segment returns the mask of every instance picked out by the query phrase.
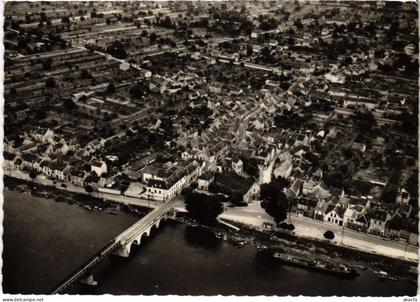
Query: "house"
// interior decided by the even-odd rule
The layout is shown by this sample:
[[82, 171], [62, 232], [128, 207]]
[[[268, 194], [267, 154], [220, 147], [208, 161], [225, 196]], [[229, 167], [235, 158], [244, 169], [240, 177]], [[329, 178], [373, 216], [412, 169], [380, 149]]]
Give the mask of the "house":
[[91, 171], [97, 172], [95, 173], [99, 176], [100, 176], [104, 173], [107, 173], [107, 164], [103, 161], [94, 160], [91, 164]]
[[373, 208], [368, 211], [367, 217], [369, 220], [369, 226], [367, 230], [367, 232], [373, 234], [383, 236], [385, 236], [386, 230], [386, 224], [390, 218], [390, 215], [385, 210], [377, 208]]
[[362, 143], [354, 142], [351, 145], [351, 149], [354, 151], [360, 152], [362, 155], [366, 150], [366, 145]]
[[222, 164], [217, 166], [218, 170], [220, 173], [224, 171], [232, 171], [241, 176], [243, 175], [243, 164], [242, 160], [236, 157], [231, 158], [229, 157], [224, 160]]
[[323, 199], [331, 197], [331, 194], [329, 190], [325, 188], [325, 187], [322, 183], [320, 184], [316, 184], [316, 185], [312, 182], [311, 184], [311, 181], [307, 181], [305, 187], [305, 194], [302, 187], [302, 192], [304, 196], [320, 199], [322, 198]]
[[175, 195], [180, 193], [182, 189], [191, 184], [201, 173], [202, 167], [195, 161], [182, 161], [174, 163], [170, 162], [162, 164], [156, 162], [146, 168], [143, 173], [143, 182], [146, 186], [146, 189], [144, 193], [145, 198], [165, 202], [173, 198]]
[[241, 159], [234, 157], [231, 161], [232, 168], [235, 173], [241, 176], [243, 175], [243, 163]]
[[278, 177], [289, 178], [290, 175], [292, 171], [293, 167], [292, 161], [289, 159], [282, 159], [284, 160], [280, 160], [273, 172], [273, 174], [276, 178]]
[[214, 176], [216, 175], [212, 172], [208, 172], [198, 177], [197, 182], [198, 180], [198, 189], [208, 191], [209, 187], [209, 186], [214, 180]]
[[418, 245], [418, 218], [411, 218], [403, 221], [402, 224], [400, 231], [400, 238], [404, 239], [408, 241], [408, 243], [415, 245]]
[[64, 175], [67, 164], [63, 163], [53, 162], [45, 160], [43, 160], [38, 169], [41, 172], [45, 175], [54, 178], [64, 181], [65, 179], [65, 175]]
[[14, 162], [14, 170], [16, 171], [20, 171], [23, 166], [22, 164], [22, 160], [19, 158], [17, 158]]
[[220, 94], [222, 92], [223, 88], [223, 84], [220, 82], [218, 82], [214, 81], [207, 85], [209, 92], [216, 94]]
[[36, 129], [32, 129], [29, 133], [29, 136], [33, 138], [34, 140], [39, 141], [45, 143], [49, 143], [53, 142], [54, 136], [54, 132], [50, 129], [34, 128]]
[[97, 191], [99, 186], [98, 187], [99, 178], [100, 180], [99, 176], [91, 174], [90, 174], [86, 176], [83, 183], [83, 185], [86, 189], [89, 185], [93, 190], [93, 191]]
[[183, 153], [182, 151], [181, 158], [184, 160], [189, 160], [191, 157], [190, 153], [186, 151], [184, 151]]
[[220, 193], [232, 196], [235, 194], [242, 196], [242, 201], [245, 203], [249, 203], [257, 199], [259, 195], [260, 190], [260, 186], [256, 183], [237, 174], [232, 172], [223, 172], [216, 176], [215, 179], [213, 189], [214, 193]]
[[85, 173], [84, 171], [74, 170], [73, 170], [68, 173], [67, 178], [71, 183], [78, 186], [82, 186], [84, 185]]
[[362, 230], [366, 230], [368, 223], [365, 213], [365, 209], [362, 206], [358, 205], [354, 205], [356, 206], [352, 206], [348, 207], [344, 213], [344, 226], [352, 229], [362, 231]]
[[404, 189], [402, 189], [399, 193], [396, 199], [396, 202], [399, 204], [408, 204], [408, 203], [410, 200], [410, 194]]
[[402, 227], [403, 223], [403, 218], [399, 215], [398, 214], [394, 214], [386, 223], [385, 228], [385, 232], [384, 234], [385, 236], [393, 239], [398, 238], [399, 240], [400, 236], [400, 231]]
[[323, 221], [328, 209], [330, 203], [322, 199], [319, 199], [315, 208], [314, 214], [314, 218], [318, 220], [322, 220]]
[[11, 153], [15, 153], [16, 151], [15, 140], [15, 135], [13, 134], [4, 137], [4, 144], [3, 142], [4, 147], [4, 151]]
[[27, 167], [33, 170], [38, 170], [43, 159], [34, 154], [30, 153], [23, 153], [21, 156], [22, 161], [22, 165], [25, 167]]
[[3, 168], [6, 170], [14, 170], [15, 166], [14, 167], [14, 163], [16, 159], [16, 155], [8, 152], [4, 152], [3, 154], [4, 160]]
[[335, 224], [339, 226], [343, 226], [344, 224], [344, 214], [346, 210], [347, 209], [343, 206], [339, 205], [340, 204], [334, 205], [330, 204], [327, 209], [326, 213], [324, 216], [324, 221], [327, 222]]
[[285, 194], [290, 198], [295, 198], [299, 196], [302, 188], [303, 182], [302, 180], [298, 178], [292, 183], [286, 191]]
[[318, 201], [316, 200], [303, 197], [302, 197], [295, 199], [296, 208], [295, 210], [297, 215], [299, 216], [303, 216], [311, 218], [314, 218], [315, 212], [316, 206], [317, 208]]

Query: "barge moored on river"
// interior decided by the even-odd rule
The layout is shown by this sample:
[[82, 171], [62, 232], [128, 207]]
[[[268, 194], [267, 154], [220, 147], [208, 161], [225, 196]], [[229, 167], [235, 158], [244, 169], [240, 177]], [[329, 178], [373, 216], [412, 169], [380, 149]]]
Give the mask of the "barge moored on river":
[[333, 275], [345, 278], [354, 278], [358, 276], [358, 274], [356, 270], [348, 267], [343, 264], [336, 265], [327, 261], [311, 260], [297, 258], [297, 257], [278, 252], [274, 252], [273, 255], [274, 258], [288, 265], [299, 267], [309, 270]]

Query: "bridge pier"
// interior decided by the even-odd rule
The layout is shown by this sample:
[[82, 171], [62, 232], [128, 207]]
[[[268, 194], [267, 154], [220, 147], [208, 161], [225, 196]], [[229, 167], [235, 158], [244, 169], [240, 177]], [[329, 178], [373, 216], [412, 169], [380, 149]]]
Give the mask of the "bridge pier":
[[113, 254], [121, 257], [128, 258], [130, 255], [131, 244], [129, 245], [124, 245], [119, 248], [113, 252]]
[[79, 280], [79, 282], [90, 286], [97, 286], [98, 282], [94, 280], [93, 276], [94, 275], [90, 274], [88, 275], [87, 275], [83, 277]]

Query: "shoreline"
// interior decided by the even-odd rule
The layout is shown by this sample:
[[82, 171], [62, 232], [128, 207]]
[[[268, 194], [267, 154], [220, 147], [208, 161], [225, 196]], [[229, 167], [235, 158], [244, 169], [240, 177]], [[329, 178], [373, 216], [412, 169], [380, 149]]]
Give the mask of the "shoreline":
[[[220, 222], [213, 225], [204, 225], [188, 217], [187, 213], [178, 213], [177, 217], [171, 220], [177, 223], [181, 223], [190, 227], [204, 229], [213, 233], [216, 237], [229, 242], [239, 249], [248, 244], [253, 245], [259, 251], [272, 251], [288, 249], [287, 252], [296, 256], [306, 256], [315, 255], [336, 263], [344, 263], [357, 269], [369, 270], [373, 272], [386, 271], [402, 280], [412, 281], [417, 280], [416, 273], [411, 272], [409, 268], [418, 263], [366, 252], [309, 238], [298, 236], [286, 231], [281, 232], [277, 231], [265, 232], [245, 224], [228, 220], [230, 225], [237, 226], [241, 229], [237, 231]], [[139, 215], [146, 215], [151, 209], [146, 207], [124, 204], [84, 194], [65, 191], [54, 187], [49, 187], [8, 176], [4, 181], [4, 189], [50, 199], [56, 202], [65, 202], [78, 205], [88, 210], [102, 211], [106, 214], [118, 214], [118, 210]], [[396, 263], [399, 270], [392, 269]]]

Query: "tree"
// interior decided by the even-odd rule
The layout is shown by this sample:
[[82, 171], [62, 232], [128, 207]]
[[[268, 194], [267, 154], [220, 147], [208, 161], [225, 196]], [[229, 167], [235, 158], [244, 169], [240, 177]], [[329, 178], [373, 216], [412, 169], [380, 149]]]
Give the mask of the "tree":
[[270, 184], [265, 184], [261, 185], [260, 196], [262, 200], [262, 204], [261, 205], [269, 215], [273, 217], [278, 226], [281, 222], [287, 218], [287, 214], [289, 205], [288, 200], [285, 194], [277, 187], [272, 183], [268, 183]]
[[153, 31], [149, 36], [150, 44], [152, 44], [156, 42], [157, 36]]
[[137, 82], [129, 91], [131, 98], [133, 98], [137, 99], [143, 96], [147, 93], [149, 92], [149, 87], [143, 82]]
[[111, 94], [115, 93], [115, 89], [116, 90], [114, 85], [113, 82], [110, 82], [107, 87], [106, 92], [107, 94]]
[[324, 180], [324, 181], [327, 185], [332, 186], [338, 188], [342, 188], [344, 180], [343, 174], [339, 172], [333, 172], [325, 175]]
[[389, 204], [393, 204], [397, 201], [396, 200], [398, 194], [398, 190], [394, 185], [390, 185], [383, 193], [382, 197], [382, 201], [385, 203]]
[[230, 198], [233, 205], [237, 206], [242, 204], [243, 202], [243, 195], [240, 193], [235, 191], [231, 194]]
[[171, 20], [169, 16], [166, 16], [163, 22], [162, 21], [162, 26], [166, 28], [172, 28], [172, 24]]
[[334, 233], [331, 231], [329, 230], [324, 233], [324, 238], [328, 239], [329, 240], [333, 240], [335, 237]]
[[88, 79], [92, 77], [91, 74], [87, 71], [89, 70], [83, 69], [81, 72], [81, 78], [84, 79]]
[[221, 201], [221, 197], [214, 195], [210, 195], [198, 193], [190, 193], [185, 196], [185, 200], [186, 208], [188, 212], [193, 218], [205, 223], [210, 223], [214, 222], [218, 215], [223, 212], [223, 206]]
[[90, 193], [93, 192], [93, 189], [91, 185], [88, 184], [84, 186], [86, 192]]
[[48, 58], [48, 59], [42, 62], [42, 66], [44, 70], [50, 70], [52, 61], [51, 58]]
[[73, 102], [74, 101], [68, 98], [66, 98], [63, 103], [64, 108], [68, 111], [69, 111], [73, 110], [77, 108], [77, 105]]
[[405, 132], [409, 134], [416, 134], [418, 130], [418, 119], [417, 115], [411, 114], [405, 110], [401, 113], [400, 119], [401, 121], [401, 129]]
[[120, 59], [126, 59], [127, 57], [127, 53], [126, 53], [124, 45], [121, 44], [123, 43], [118, 42], [114, 42], [112, 45], [107, 48], [107, 52], [113, 56], [114, 57]]
[[51, 78], [47, 78], [45, 81], [45, 87], [48, 88], [54, 88], [56, 85], [55, 79], [50, 77]]
[[363, 133], [370, 132], [376, 124], [376, 121], [371, 111], [365, 111], [363, 112], [357, 112], [354, 117], [354, 122], [356, 127]]
[[406, 185], [406, 189], [412, 198], [416, 197], [418, 194], [418, 179], [419, 181], [418, 173], [418, 169], [413, 173], [411, 174], [407, 181]]

